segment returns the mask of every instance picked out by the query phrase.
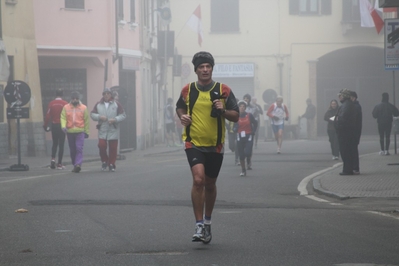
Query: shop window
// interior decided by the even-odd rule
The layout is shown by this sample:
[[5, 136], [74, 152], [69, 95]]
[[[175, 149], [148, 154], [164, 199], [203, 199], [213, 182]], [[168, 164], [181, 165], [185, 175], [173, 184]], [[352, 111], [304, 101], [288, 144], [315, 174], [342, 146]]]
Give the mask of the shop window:
[[85, 8], [85, 4], [84, 0], [65, 0], [65, 8], [76, 9], [83, 9]]

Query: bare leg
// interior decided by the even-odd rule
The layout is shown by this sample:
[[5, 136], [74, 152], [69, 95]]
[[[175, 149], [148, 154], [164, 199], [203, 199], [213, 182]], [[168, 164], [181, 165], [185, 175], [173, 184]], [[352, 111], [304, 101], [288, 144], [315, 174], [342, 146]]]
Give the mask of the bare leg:
[[[204, 165], [202, 164], [197, 164], [192, 167], [193, 184], [191, 194], [193, 209], [196, 221], [203, 220], [204, 203], [204, 199], [206, 191], [204, 191], [205, 183], [205, 172]], [[213, 211], [213, 207], [212, 205], [212, 209]]]
[[205, 179], [205, 214], [207, 217], [211, 217], [214, 207], [217, 195], [217, 191], [216, 182], [217, 178], [210, 178], [206, 176]]
[[281, 128], [277, 133], [277, 144], [279, 149], [281, 149], [283, 138], [283, 131]]

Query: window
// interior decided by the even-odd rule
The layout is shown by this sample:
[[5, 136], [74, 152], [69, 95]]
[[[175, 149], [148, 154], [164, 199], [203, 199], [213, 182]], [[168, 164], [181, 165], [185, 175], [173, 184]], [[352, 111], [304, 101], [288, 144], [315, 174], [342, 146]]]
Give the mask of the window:
[[239, 0], [211, 0], [211, 32], [217, 32], [215, 33], [224, 32], [239, 32]]
[[135, 0], [130, 0], [130, 22], [135, 22], [135, 9], [136, 11], [135, 4]]
[[332, 7], [331, 6], [331, 0], [290, 0], [289, 3], [289, 13], [292, 15], [330, 15]]
[[65, 0], [65, 8], [78, 9], [83, 9], [85, 8], [84, 1], [85, 0]]
[[123, 13], [124, 8], [123, 4], [123, 0], [116, 0], [117, 2], [117, 8], [118, 20], [120, 21], [124, 20], [124, 11]]
[[343, 7], [342, 14], [342, 22], [349, 23], [353, 23], [355, 22], [360, 23], [360, 9], [358, 0], [352, 0], [350, 1], [346, 0], [342, 0], [342, 9]]

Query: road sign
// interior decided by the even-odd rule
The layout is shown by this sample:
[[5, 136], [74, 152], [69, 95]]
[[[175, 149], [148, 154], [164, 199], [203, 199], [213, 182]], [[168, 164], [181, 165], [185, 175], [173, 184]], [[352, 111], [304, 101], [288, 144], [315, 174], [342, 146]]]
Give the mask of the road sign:
[[191, 69], [189, 64], [188, 63], [184, 63], [181, 68], [181, 77], [184, 78], [188, 78], [191, 72]]
[[29, 117], [29, 109], [28, 107], [24, 108], [18, 107], [14, 107], [12, 108], [7, 108], [7, 119], [12, 119], [23, 118], [28, 119]]
[[30, 100], [31, 96], [31, 91], [29, 87], [25, 82], [17, 80], [8, 83], [4, 91], [4, 97], [7, 103], [10, 104], [10, 107], [19, 106], [23, 106], [27, 104]]

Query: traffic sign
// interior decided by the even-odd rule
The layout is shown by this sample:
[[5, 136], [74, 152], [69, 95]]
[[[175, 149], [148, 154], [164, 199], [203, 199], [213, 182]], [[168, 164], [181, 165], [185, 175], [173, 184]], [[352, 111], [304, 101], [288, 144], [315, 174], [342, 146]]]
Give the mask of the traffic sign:
[[25, 82], [17, 80], [16, 80], [7, 84], [6, 88], [4, 90], [4, 97], [7, 103], [10, 104], [10, 107], [19, 106], [23, 106], [27, 104], [30, 100], [31, 96], [31, 91], [29, 87]]

